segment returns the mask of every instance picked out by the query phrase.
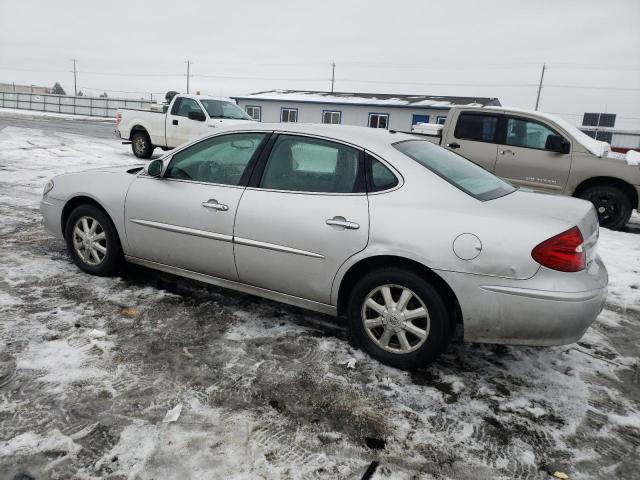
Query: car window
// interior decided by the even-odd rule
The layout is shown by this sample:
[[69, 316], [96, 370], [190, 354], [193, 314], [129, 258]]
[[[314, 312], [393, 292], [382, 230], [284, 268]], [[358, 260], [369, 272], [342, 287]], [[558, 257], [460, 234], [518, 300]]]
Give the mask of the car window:
[[228, 101], [209, 99], [201, 99], [201, 102], [207, 111], [207, 112], [211, 118], [223, 118], [236, 119], [251, 120], [251, 117], [235, 104]]
[[202, 112], [202, 110], [198, 104], [194, 99], [188, 98], [180, 97], [175, 101], [170, 114], [178, 116], [188, 117], [189, 112], [193, 111], [196, 112]]
[[506, 130], [505, 144], [512, 146], [516, 146], [537, 149], [545, 149], [548, 137], [552, 135], [558, 135], [552, 130], [539, 122], [511, 117], [507, 119]]
[[369, 155], [367, 156], [371, 166], [370, 174], [370, 178], [368, 190], [370, 192], [374, 192], [387, 190], [396, 186], [399, 182], [394, 173], [381, 162]]
[[320, 139], [281, 135], [276, 142], [267, 161], [260, 184], [260, 188], [295, 191], [334, 193], [350, 193], [362, 190], [360, 184], [361, 171], [360, 160], [360, 150], [341, 144]]
[[514, 191], [515, 187], [461, 156], [424, 140], [409, 140], [396, 143], [392, 145], [398, 150], [446, 180], [464, 192], [482, 201], [489, 200], [503, 196]]
[[174, 154], [164, 176], [166, 178], [230, 185], [239, 185], [243, 175], [251, 158], [264, 138], [266, 134], [262, 133], [241, 133], [210, 138], [202, 141]]
[[458, 119], [454, 133], [454, 136], [459, 139], [472, 140], [482, 142], [495, 143], [499, 117], [495, 116], [478, 114], [461, 113]]

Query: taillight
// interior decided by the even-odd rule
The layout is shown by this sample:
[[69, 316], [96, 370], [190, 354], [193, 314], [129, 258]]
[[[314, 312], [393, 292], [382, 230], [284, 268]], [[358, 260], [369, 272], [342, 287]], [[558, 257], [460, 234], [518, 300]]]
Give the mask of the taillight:
[[116, 127], [121, 122], [122, 114], [121, 112], [116, 112]]
[[546, 240], [539, 244], [533, 249], [531, 254], [534, 260], [546, 267], [555, 270], [566, 272], [576, 272], [584, 269], [586, 262], [586, 255], [584, 250], [582, 234], [577, 226], [570, 229]]

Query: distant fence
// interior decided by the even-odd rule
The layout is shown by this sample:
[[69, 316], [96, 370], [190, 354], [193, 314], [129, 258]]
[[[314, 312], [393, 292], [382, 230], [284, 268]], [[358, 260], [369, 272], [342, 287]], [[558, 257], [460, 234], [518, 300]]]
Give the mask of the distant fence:
[[62, 95], [30, 93], [0, 92], [0, 107], [37, 111], [104, 117], [115, 117], [118, 108], [130, 108], [149, 109], [151, 105], [156, 103], [149, 100], [139, 100]]

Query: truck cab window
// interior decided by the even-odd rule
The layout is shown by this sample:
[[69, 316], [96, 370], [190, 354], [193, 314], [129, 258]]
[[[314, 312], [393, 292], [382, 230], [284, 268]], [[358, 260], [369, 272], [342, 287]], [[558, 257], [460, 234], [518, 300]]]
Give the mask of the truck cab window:
[[552, 135], [557, 135], [554, 131], [542, 124], [534, 121], [510, 117], [507, 121], [506, 136], [505, 142], [507, 145], [528, 148], [544, 150], [547, 142], [547, 138]]
[[198, 112], [202, 112], [202, 110], [198, 104], [194, 99], [189, 98], [179, 97], [175, 101], [172, 107], [171, 112], [172, 115], [179, 116], [188, 117], [189, 112], [193, 111]]
[[458, 119], [454, 133], [454, 137], [460, 139], [491, 143], [496, 143], [496, 135], [499, 117], [497, 116], [461, 113]]

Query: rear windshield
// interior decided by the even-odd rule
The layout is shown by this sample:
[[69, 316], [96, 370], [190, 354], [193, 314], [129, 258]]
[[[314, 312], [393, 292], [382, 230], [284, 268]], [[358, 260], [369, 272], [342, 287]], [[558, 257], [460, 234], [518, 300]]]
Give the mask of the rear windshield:
[[446, 180], [464, 192], [482, 201], [494, 199], [508, 194], [514, 191], [515, 187], [461, 156], [435, 145], [430, 142], [422, 140], [409, 140], [396, 143], [392, 145], [398, 150]]

